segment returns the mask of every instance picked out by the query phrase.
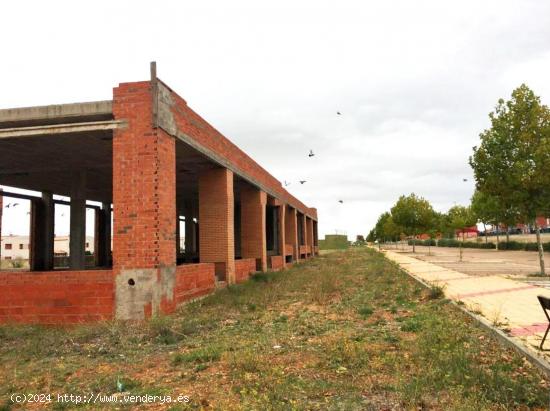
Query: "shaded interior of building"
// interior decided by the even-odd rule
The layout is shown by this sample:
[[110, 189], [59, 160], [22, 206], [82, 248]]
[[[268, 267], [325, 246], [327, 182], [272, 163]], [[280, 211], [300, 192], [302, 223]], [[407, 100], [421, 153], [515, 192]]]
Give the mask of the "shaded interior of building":
[[[31, 200], [29, 261], [31, 271], [45, 271], [57, 269], [77, 270], [112, 267], [113, 207], [117, 206], [113, 201], [113, 141], [115, 130], [124, 125], [113, 117], [111, 101], [10, 110], [0, 117], [0, 185], [35, 191], [42, 194], [29, 196], [11, 193], [6, 189], [3, 195]], [[177, 139], [176, 144], [176, 223], [176, 260], [178, 265], [200, 262], [201, 236], [199, 179], [201, 174], [221, 166], [183, 141]], [[304, 214], [296, 210], [298, 246], [296, 252], [292, 244], [280, 243], [283, 229], [289, 238], [292, 227], [291, 217], [293, 209], [268, 194], [265, 203], [265, 244], [267, 256], [282, 255], [286, 263], [310, 256], [313, 250], [305, 248], [306, 243], [317, 247], [317, 221], [305, 218]], [[53, 245], [56, 204], [70, 205], [70, 250], [66, 267], [55, 267]], [[242, 197], [253, 186], [235, 173], [233, 177], [234, 203], [234, 234], [235, 260], [242, 258], [242, 227], [246, 225], [249, 213], [243, 211]], [[86, 208], [95, 211], [94, 237], [95, 245], [93, 258], [86, 258], [85, 251], [86, 225]], [[69, 200], [54, 199], [54, 195], [67, 196]], [[257, 269], [261, 269], [262, 261], [257, 261]]]

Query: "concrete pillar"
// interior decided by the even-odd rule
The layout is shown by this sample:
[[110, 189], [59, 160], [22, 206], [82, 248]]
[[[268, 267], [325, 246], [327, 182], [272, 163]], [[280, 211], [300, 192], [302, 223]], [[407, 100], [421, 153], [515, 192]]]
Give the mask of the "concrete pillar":
[[115, 315], [117, 319], [142, 319], [175, 309], [174, 291], [176, 272], [176, 159], [175, 139], [160, 128], [153, 127], [153, 107], [152, 82], [121, 84], [113, 91], [113, 112], [115, 120], [127, 120], [128, 127], [114, 131], [113, 146], [113, 211], [114, 215], [113, 246], [113, 270], [115, 274]]
[[29, 263], [31, 271], [41, 271], [52, 270], [54, 267], [54, 215], [55, 207], [52, 193], [44, 192], [41, 199], [31, 201], [31, 219], [30, 230], [29, 253]]
[[204, 171], [199, 177], [199, 246], [200, 262], [216, 263], [216, 274], [219, 280], [226, 281], [230, 284], [235, 284], [234, 235], [234, 205], [233, 174], [231, 170], [220, 168]]
[[297, 219], [297, 213], [295, 208], [288, 207], [288, 213], [286, 214], [285, 235], [285, 239], [287, 243], [293, 247], [293, 261], [295, 262], [299, 261], [299, 244], [298, 240]]
[[[314, 246], [318, 247], [318, 223], [317, 221], [313, 221], [313, 232]], [[315, 255], [319, 255], [319, 251], [317, 249], [317, 251], [315, 254]]]
[[101, 209], [95, 211], [95, 244], [94, 248], [95, 254], [95, 265], [98, 267], [108, 267], [111, 263], [111, 203], [103, 203]]
[[83, 270], [85, 267], [86, 218], [86, 200], [85, 196], [86, 184], [86, 175], [84, 171], [78, 171], [73, 174], [71, 189], [70, 216], [70, 244], [69, 267], [73, 270]]
[[176, 262], [179, 257], [181, 253], [181, 243], [180, 224], [180, 219], [179, 212], [176, 216]]
[[186, 257], [193, 254], [197, 253], [197, 233], [196, 224], [194, 221], [194, 213], [189, 207], [185, 212], [185, 251]]
[[256, 258], [256, 269], [259, 271], [267, 271], [266, 229], [266, 214], [267, 194], [264, 192], [252, 186], [247, 186], [242, 189], [240, 194], [241, 204], [241, 255], [243, 259], [252, 258]]
[[1, 187], [0, 189], [0, 259], [1, 261], [2, 248], [3, 244], [1, 240], [2, 234], [2, 229], [1, 231], [2, 226], [2, 222], [3, 204], [3, 197], [2, 193], [3, 189]]
[[286, 237], [285, 223], [286, 223], [286, 204], [281, 204], [277, 207], [278, 217], [278, 240], [279, 244], [278, 245], [280, 254], [283, 258], [283, 267], [286, 267], [286, 257], [285, 253]]

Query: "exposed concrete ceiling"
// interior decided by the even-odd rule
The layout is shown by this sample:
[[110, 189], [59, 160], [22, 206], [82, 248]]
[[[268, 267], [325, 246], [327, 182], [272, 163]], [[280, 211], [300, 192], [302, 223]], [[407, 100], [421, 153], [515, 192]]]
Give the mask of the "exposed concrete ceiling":
[[[0, 184], [35, 191], [49, 191], [55, 194], [69, 197], [73, 174], [77, 171], [86, 170], [86, 198], [93, 201], [112, 202], [112, 173], [113, 155], [112, 151], [113, 129], [125, 126], [113, 119], [111, 101], [93, 102], [0, 110]], [[180, 139], [176, 139], [176, 196], [179, 212], [183, 212], [185, 206], [190, 206], [198, 217], [198, 180], [200, 173], [221, 166], [207, 156]], [[235, 173], [234, 178], [234, 193], [236, 202], [240, 202], [240, 192], [242, 187], [251, 184]]]

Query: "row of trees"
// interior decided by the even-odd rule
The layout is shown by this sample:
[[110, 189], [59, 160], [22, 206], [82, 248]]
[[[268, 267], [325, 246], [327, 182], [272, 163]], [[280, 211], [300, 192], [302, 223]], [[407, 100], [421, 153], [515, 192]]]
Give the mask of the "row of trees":
[[531, 224], [535, 227], [537, 239], [541, 274], [545, 275], [544, 258], [540, 230], [536, 218], [541, 215], [548, 217], [550, 200], [550, 109], [542, 104], [540, 98], [524, 84], [513, 91], [510, 101], [499, 100], [494, 112], [490, 114], [491, 127], [480, 134], [481, 144], [473, 148], [474, 154], [468, 159], [475, 175], [477, 192], [475, 198], [479, 213], [485, 213], [480, 220], [512, 226], [520, 222]]
[[[391, 210], [380, 215], [375, 226], [366, 239], [369, 241], [397, 241], [405, 236], [410, 236], [415, 237], [420, 234], [428, 234], [430, 238], [435, 238], [438, 234], [447, 237], [454, 237], [456, 231], [461, 230], [463, 234], [465, 229], [476, 224], [477, 218], [471, 207], [466, 207], [458, 205], [454, 206], [445, 213], [436, 212], [427, 200], [412, 193], [407, 196], [401, 196], [394, 205]], [[413, 252], [415, 252], [415, 245], [413, 241]]]
[[410, 236], [419, 233], [427, 233], [433, 236], [438, 232], [444, 235], [474, 225], [477, 221], [487, 225], [512, 227], [519, 223], [529, 224], [535, 227], [537, 238], [541, 274], [545, 274], [543, 250], [540, 232], [536, 216], [550, 216], [550, 109], [541, 103], [540, 98], [524, 84], [513, 91], [510, 101], [499, 100], [494, 111], [490, 115], [491, 127], [480, 134], [481, 145], [473, 148], [473, 154], [469, 159], [476, 181], [476, 189], [469, 207], [454, 206], [446, 213], [437, 213], [426, 200], [413, 194], [401, 197], [390, 211], [382, 214], [367, 239], [371, 241], [397, 238], [403, 234]]

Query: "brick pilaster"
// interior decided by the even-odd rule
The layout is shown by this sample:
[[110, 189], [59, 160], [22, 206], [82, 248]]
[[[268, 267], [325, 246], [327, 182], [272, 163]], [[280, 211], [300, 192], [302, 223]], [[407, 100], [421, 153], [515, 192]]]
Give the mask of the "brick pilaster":
[[283, 268], [287, 267], [286, 266], [286, 257], [285, 253], [286, 237], [286, 231], [285, 227], [286, 221], [286, 206], [284, 203], [278, 206], [278, 237], [279, 245], [278, 243], [279, 252], [283, 259]]
[[174, 139], [162, 130], [152, 126], [152, 94], [150, 82], [122, 84], [114, 89], [113, 112], [115, 119], [128, 120], [128, 127], [114, 131], [113, 148], [113, 208], [114, 212], [113, 265], [116, 276], [116, 309], [118, 318], [133, 319], [145, 317], [167, 309], [172, 305], [176, 262], [175, 237], [176, 226], [175, 144]]
[[241, 200], [241, 252], [242, 258], [255, 258], [257, 262], [256, 268], [260, 271], [267, 271], [266, 229], [266, 214], [267, 194], [264, 192], [254, 187], [246, 187], [241, 190], [240, 198]]
[[203, 171], [199, 176], [199, 250], [200, 262], [216, 263], [216, 274], [218, 278], [226, 281], [231, 284], [235, 284], [234, 237], [234, 207], [233, 174], [230, 170], [222, 168]]
[[297, 223], [297, 213], [296, 208], [288, 207], [288, 213], [286, 213], [285, 236], [287, 243], [293, 247], [293, 261], [295, 262], [299, 261], [300, 256], [299, 253], [298, 230]]
[[306, 234], [308, 248], [309, 246], [310, 248], [310, 256], [313, 256], [314, 252], [314, 244], [313, 237], [314, 239], [313, 230], [313, 220], [310, 218], [306, 218], [306, 224], [307, 236]]

